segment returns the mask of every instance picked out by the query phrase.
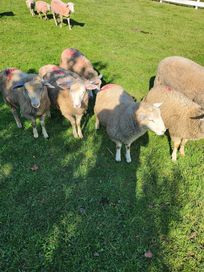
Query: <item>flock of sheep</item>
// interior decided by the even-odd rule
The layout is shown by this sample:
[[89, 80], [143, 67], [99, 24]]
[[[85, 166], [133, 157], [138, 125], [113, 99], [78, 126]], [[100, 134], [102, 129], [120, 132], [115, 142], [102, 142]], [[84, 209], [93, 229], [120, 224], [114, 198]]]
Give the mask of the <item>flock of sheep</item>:
[[62, 27], [63, 19], [63, 17], [67, 18], [68, 25], [70, 30], [71, 30], [70, 17], [71, 13], [75, 12], [74, 11], [74, 4], [71, 2], [65, 3], [59, 0], [51, 0], [51, 4], [46, 3], [48, 2], [31, 0], [26, 0], [26, 4], [31, 13], [32, 16], [34, 16], [36, 11], [38, 15], [42, 18], [42, 15], [44, 15], [44, 18], [47, 19], [47, 14], [50, 10], [52, 12], [53, 16], [56, 25], [57, 27], [58, 23], [57, 19], [59, 18], [60, 20], [60, 27]]
[[95, 127], [97, 130], [100, 124], [104, 126], [110, 139], [116, 144], [116, 150], [115, 161], [121, 161], [121, 150], [122, 144], [125, 144], [126, 152], [126, 161], [131, 163], [130, 148], [131, 144], [149, 129], [159, 135], [163, 135], [167, 128], [174, 145], [172, 156], [172, 160], [176, 161], [178, 148], [181, 155], [184, 155], [184, 146], [188, 140], [195, 140], [204, 138], [204, 68], [198, 64], [186, 58], [175, 56], [166, 58], [159, 63], [156, 77], [154, 82], [154, 86], [141, 102], [136, 102], [120, 85], [114, 84], [107, 84], [102, 87], [101, 75], [96, 71], [91, 63], [79, 50], [72, 48], [67, 48], [61, 54], [59, 66], [48, 64], [40, 68], [38, 74], [32, 74], [26, 73], [16, 68], [7, 68], [0, 72], [0, 90], [3, 96], [4, 100], [10, 107], [18, 127], [22, 127], [17, 111], [20, 108], [21, 115], [32, 121], [33, 133], [34, 138], [38, 138], [38, 133], [36, 125], [36, 118], [40, 117], [40, 122], [44, 138], [49, 138], [45, 126], [45, 117], [50, 115], [50, 106], [57, 107], [63, 116], [71, 122], [74, 138], [83, 138], [81, 127], [81, 120], [87, 109], [90, 97], [92, 97], [95, 90], [96, 98], [94, 110], [96, 120]]

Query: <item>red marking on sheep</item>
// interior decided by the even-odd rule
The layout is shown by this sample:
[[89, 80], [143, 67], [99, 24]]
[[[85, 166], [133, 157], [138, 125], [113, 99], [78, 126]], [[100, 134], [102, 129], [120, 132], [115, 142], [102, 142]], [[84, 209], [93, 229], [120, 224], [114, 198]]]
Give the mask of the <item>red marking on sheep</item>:
[[60, 68], [58, 66], [54, 66], [53, 68], [52, 66], [52, 71], [58, 71]]
[[109, 89], [115, 86], [118, 86], [115, 84], [108, 84], [104, 86], [103, 86], [100, 91], [104, 91]]
[[68, 57], [73, 57], [77, 52], [77, 51], [73, 49], [68, 49], [70, 50], [66, 50], [65, 55]]
[[6, 72], [6, 76], [8, 80], [11, 80], [13, 75], [13, 72], [17, 70], [16, 68], [9, 68], [11, 69], [7, 69]]
[[165, 90], [168, 91], [172, 91], [172, 88], [168, 86], [167, 85]]

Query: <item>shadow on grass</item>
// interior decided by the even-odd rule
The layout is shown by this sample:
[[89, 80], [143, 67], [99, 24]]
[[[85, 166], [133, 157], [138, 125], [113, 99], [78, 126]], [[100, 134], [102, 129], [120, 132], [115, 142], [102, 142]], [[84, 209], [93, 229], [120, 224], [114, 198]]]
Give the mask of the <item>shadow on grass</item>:
[[156, 76], [152, 76], [149, 81], [149, 90], [153, 88], [154, 84], [154, 83]]
[[[131, 149], [132, 163], [127, 165], [122, 156], [122, 162], [117, 164], [114, 160], [115, 146], [108, 138], [103, 128], [95, 132], [92, 124], [88, 125], [84, 134], [89, 136], [85, 141], [75, 140], [72, 135], [70, 125], [67, 133], [67, 122], [63, 122], [56, 115], [53, 120], [48, 120], [46, 127], [51, 137], [47, 142], [42, 136], [36, 140], [32, 137], [31, 125], [22, 130], [18, 130], [12, 117], [1, 103], [0, 118], [7, 121], [7, 127], [1, 122], [0, 139], [2, 147], [0, 151], [1, 161], [0, 183], [1, 187], [1, 210], [0, 214], [1, 230], [0, 236], [2, 245], [1, 256], [1, 271], [7, 271], [12, 268], [30, 271], [67, 271], [68, 266], [70, 272], [93, 271], [132, 271], [136, 272], [146, 271], [151, 265], [157, 271], [170, 271], [162, 255], [162, 243], [167, 237], [170, 221], [179, 219], [178, 210], [179, 204], [176, 199], [178, 191], [177, 182], [181, 173], [175, 172], [172, 178], [160, 176], [159, 170], [159, 164], [152, 160], [152, 152], [141, 161], [141, 151], [148, 147], [149, 138], [147, 133], [133, 144]], [[149, 249], [155, 254], [152, 260], [145, 259], [144, 252]], [[38, 170], [31, 170], [33, 165], [38, 165]]]
[[0, 13], [0, 18], [5, 17], [11, 16], [15, 16], [15, 14], [11, 11], [7, 11], [9, 12], [4, 12]]

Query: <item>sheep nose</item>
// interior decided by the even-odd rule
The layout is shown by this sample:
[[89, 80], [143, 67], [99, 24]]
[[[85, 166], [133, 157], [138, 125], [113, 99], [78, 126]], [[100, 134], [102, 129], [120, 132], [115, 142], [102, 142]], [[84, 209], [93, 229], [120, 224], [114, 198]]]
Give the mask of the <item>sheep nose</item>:
[[32, 107], [37, 108], [41, 107], [40, 106], [40, 103], [32, 103]]

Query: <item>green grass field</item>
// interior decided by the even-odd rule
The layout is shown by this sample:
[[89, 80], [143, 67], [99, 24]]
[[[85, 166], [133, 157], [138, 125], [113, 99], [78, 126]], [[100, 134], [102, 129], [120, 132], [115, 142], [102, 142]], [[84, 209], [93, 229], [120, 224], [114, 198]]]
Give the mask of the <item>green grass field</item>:
[[[52, 110], [52, 119], [47, 120], [47, 129], [50, 139], [46, 141], [41, 135], [37, 140], [33, 138], [31, 124], [23, 119], [24, 129], [18, 129], [9, 109], [0, 97], [0, 271], [5, 272], [39, 271], [46, 272], [166, 272], [170, 271], [195, 272], [204, 272], [204, 140], [197, 142], [189, 142], [186, 147], [186, 158], [179, 157], [175, 164], [170, 159], [170, 151], [167, 136], [159, 137], [151, 132], [142, 137], [132, 145], [132, 164], [127, 164], [124, 160], [119, 164], [114, 161], [115, 146], [106, 136], [105, 130], [101, 129], [96, 133], [94, 129], [94, 118], [91, 109], [83, 121], [84, 140], [73, 139], [71, 126], [56, 110]], [[72, 16], [73, 28], [70, 32], [65, 24], [62, 29], [55, 27], [53, 19], [46, 21], [31, 16], [23, 0], [0, 0], [0, 69], [11, 66], [17, 67], [25, 71], [37, 71], [42, 65], [50, 63], [58, 64], [61, 51], [68, 47], [75, 47], [82, 51], [103, 74], [105, 82], [114, 82], [120, 84], [139, 100], [148, 92], [150, 78], [155, 75], [158, 63], [162, 58], [172, 55], [182, 55], [204, 65], [204, 10], [159, 3], [147, 0], [126, 0], [122, 1], [110, 0], [74, 0], [76, 13]], [[143, 255], [149, 250], [153, 253], [153, 258], [147, 258]], [[6, 16], [5, 12], [13, 12], [15, 16]], [[37, 164], [36, 171], [30, 169]]]

